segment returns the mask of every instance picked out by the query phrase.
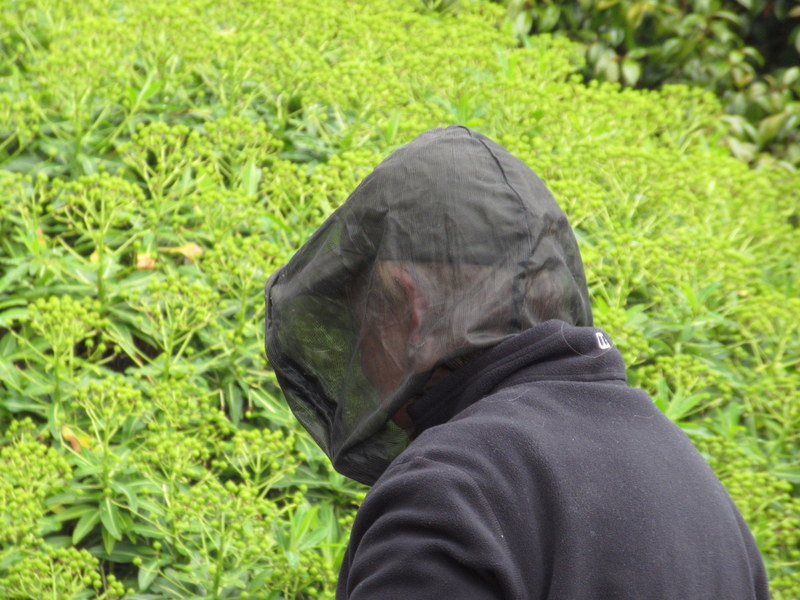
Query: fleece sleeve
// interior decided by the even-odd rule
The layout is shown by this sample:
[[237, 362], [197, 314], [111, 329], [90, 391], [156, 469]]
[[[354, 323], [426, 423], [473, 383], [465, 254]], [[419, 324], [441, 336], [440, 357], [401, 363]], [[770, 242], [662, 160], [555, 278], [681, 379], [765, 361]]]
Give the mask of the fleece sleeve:
[[401, 464], [394, 464], [368, 495], [357, 516], [343, 563], [337, 589], [337, 600], [408, 600], [443, 600], [447, 598], [468, 598], [476, 600], [491, 600], [509, 597], [501, 590], [517, 587], [507, 580], [508, 574], [502, 566], [512, 563], [501, 527], [488, 501], [472, 477], [462, 469], [422, 457], [416, 457]]

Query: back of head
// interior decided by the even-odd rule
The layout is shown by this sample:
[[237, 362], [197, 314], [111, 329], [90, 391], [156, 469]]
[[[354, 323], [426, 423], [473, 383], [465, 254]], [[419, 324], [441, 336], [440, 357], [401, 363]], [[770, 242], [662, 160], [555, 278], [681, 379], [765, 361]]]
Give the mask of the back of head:
[[456, 358], [487, 348], [542, 321], [555, 318], [577, 325], [591, 325], [592, 319], [583, 268], [574, 236], [565, 216], [543, 183], [524, 163], [487, 138], [462, 126], [427, 131], [380, 163], [283, 268], [273, 275], [267, 287], [267, 354], [293, 411], [341, 473], [370, 485], [409, 443], [408, 434], [391, 420], [399, 408], [420, 392], [436, 368]]

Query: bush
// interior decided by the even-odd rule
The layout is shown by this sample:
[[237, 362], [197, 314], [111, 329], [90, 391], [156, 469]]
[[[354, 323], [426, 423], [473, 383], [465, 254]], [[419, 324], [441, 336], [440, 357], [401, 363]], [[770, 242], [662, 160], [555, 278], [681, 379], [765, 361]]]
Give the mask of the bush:
[[749, 161], [755, 161], [761, 152], [769, 152], [788, 165], [800, 166], [800, 3], [790, 0], [706, 0], [653, 2], [642, 0], [580, 0], [569, 2], [506, 0], [509, 20], [516, 34], [522, 39], [530, 33], [562, 32], [583, 45], [587, 62], [583, 73], [589, 78], [623, 83], [628, 86], [657, 88], [667, 83], [690, 83], [712, 91], [723, 101], [730, 129], [727, 144], [735, 155]]
[[433, 126], [462, 122], [495, 138], [538, 170], [569, 214], [583, 249], [598, 323], [613, 333], [628, 362], [632, 382], [648, 390], [667, 415], [688, 429], [728, 486], [761, 543], [777, 598], [789, 598], [800, 584], [797, 515], [800, 414], [795, 402], [800, 351], [796, 202], [798, 175], [770, 165], [754, 171], [721, 148], [720, 104], [710, 92], [675, 85], [657, 92], [622, 89], [615, 83], [582, 84], [583, 51], [562, 37], [536, 36], [523, 49], [494, 25], [503, 17], [497, 5], [393, 1], [377, 3], [184, 0], [177, 2], [14, 0], [3, 14], [0, 93], [0, 502], [0, 596], [12, 598], [299, 598], [330, 597], [351, 521], [364, 489], [336, 474], [289, 413], [263, 356], [263, 283], [387, 152]]

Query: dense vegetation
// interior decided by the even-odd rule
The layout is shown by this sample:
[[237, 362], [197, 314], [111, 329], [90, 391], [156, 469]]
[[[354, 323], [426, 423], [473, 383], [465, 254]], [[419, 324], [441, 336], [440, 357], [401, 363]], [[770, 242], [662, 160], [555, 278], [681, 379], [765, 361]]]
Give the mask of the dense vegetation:
[[656, 88], [666, 83], [689, 83], [713, 91], [722, 101], [729, 126], [726, 142], [736, 156], [752, 162], [760, 160], [766, 151], [791, 167], [800, 165], [800, 0], [577, 0], [566, 2], [550, 0], [502, 0], [507, 9], [507, 18], [523, 41], [528, 34], [560, 31], [582, 45], [586, 58], [584, 76], [639, 87]]
[[587, 267], [597, 323], [613, 334], [628, 363], [630, 380], [649, 391], [660, 408], [688, 432], [734, 496], [766, 557], [775, 599], [796, 598], [800, 589], [800, 374], [800, 280], [797, 201], [800, 176], [768, 163], [755, 171], [719, 143], [727, 132], [719, 102], [710, 92], [668, 84], [660, 92], [622, 89], [615, 83], [582, 83], [583, 51], [568, 40], [540, 34], [521, 47], [500, 26], [504, 9], [492, 3], [467, 4], [456, 17], [408, 1], [138, 0], [6, 0], [0, 19], [0, 594], [7, 599], [290, 598], [330, 597], [349, 524], [364, 489], [336, 474], [288, 413], [263, 355], [263, 282], [392, 148], [430, 127], [460, 122], [492, 136], [530, 164], [550, 186], [576, 227]]

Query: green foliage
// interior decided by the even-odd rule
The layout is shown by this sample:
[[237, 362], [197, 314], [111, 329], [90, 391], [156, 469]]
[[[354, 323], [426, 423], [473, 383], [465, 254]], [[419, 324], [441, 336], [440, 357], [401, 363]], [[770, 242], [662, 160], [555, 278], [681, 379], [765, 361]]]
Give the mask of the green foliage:
[[[738, 499], [738, 506], [749, 525], [762, 552], [785, 558], [772, 562], [772, 575], [771, 584], [777, 598], [790, 597], [797, 589], [796, 565], [800, 559], [800, 499], [792, 495], [792, 484], [784, 478], [785, 474], [770, 465], [762, 450], [753, 440], [737, 441], [732, 440], [729, 432], [721, 431], [720, 424], [710, 421], [690, 432], [691, 439], [703, 454], [729, 491]], [[731, 424], [723, 422], [723, 426]]]
[[800, 165], [800, 44], [800, 4], [795, 0], [695, 0], [691, 2], [672, 0], [657, 2], [646, 0], [579, 0], [571, 2], [506, 0], [507, 18], [515, 34], [524, 40], [529, 33], [562, 32], [583, 45], [587, 62], [584, 74], [588, 77], [637, 87], [656, 88], [666, 83], [690, 83], [715, 92], [723, 102], [730, 133], [727, 143], [736, 156], [749, 161], [757, 160], [760, 152], [769, 152], [789, 165]]
[[331, 598], [339, 560], [363, 489], [337, 474], [287, 410], [263, 355], [263, 283], [387, 153], [425, 129], [457, 122], [475, 127], [503, 143], [540, 173], [569, 214], [583, 251], [598, 324], [611, 332], [626, 358], [631, 382], [648, 390], [665, 413], [688, 430], [739, 503], [766, 556], [775, 598], [790, 598], [800, 584], [797, 530], [800, 417], [797, 400], [800, 347], [797, 175], [767, 162], [753, 170], [719, 144], [727, 132], [720, 104], [711, 92], [676, 84], [645, 92], [606, 82], [583, 83], [584, 50], [561, 36], [536, 35], [523, 48], [498, 27], [504, 11], [496, 4], [411, 1], [296, 3], [184, 0], [176, 2], [13, 0], [0, 17], [0, 554], [0, 596], [12, 598]]

